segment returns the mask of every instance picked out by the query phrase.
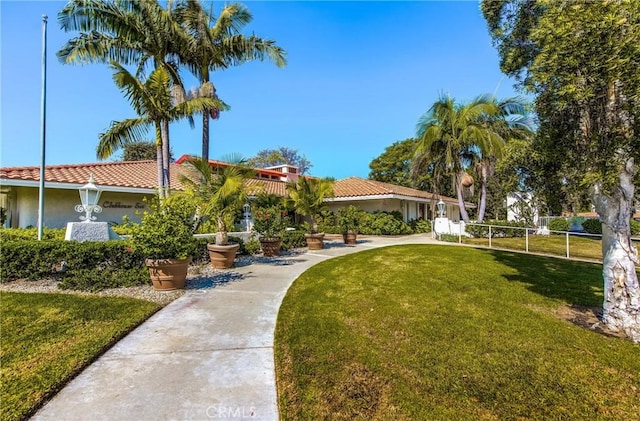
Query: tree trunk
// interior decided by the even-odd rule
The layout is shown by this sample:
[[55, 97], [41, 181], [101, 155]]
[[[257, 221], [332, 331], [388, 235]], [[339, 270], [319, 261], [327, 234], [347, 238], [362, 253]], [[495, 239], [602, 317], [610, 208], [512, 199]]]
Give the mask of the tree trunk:
[[158, 142], [156, 140], [156, 149], [157, 147], [156, 154], [157, 169], [158, 183], [158, 195], [160, 199], [164, 199], [164, 181], [163, 162], [163, 158], [162, 141]]
[[169, 122], [165, 119], [161, 124], [162, 150], [162, 160], [164, 197], [168, 197], [170, 188], [170, 164], [169, 160], [170, 156], [169, 133]]
[[638, 264], [638, 252], [631, 239], [630, 221], [634, 195], [633, 177], [636, 171], [633, 158], [629, 158], [619, 176], [619, 182], [611, 195], [603, 194], [601, 184], [596, 184], [590, 192], [597, 212], [603, 225], [602, 249], [603, 255], [604, 299], [602, 322], [610, 329], [617, 332], [624, 332], [633, 342], [640, 342], [640, 289], [635, 265]]
[[218, 217], [217, 220], [216, 244], [217, 245], [227, 245], [228, 241], [228, 235], [227, 231], [223, 217]]
[[210, 118], [210, 114], [209, 110], [205, 110], [202, 115], [203, 115], [203, 121], [202, 144], [202, 159], [209, 160], [209, 132]]
[[483, 221], [486, 208], [487, 194], [488, 170], [487, 165], [482, 164], [481, 166], [480, 164], [481, 180], [480, 199], [477, 220], [478, 223], [482, 223]]
[[463, 187], [461, 182], [463, 174], [461, 171], [456, 177], [456, 187], [455, 185], [456, 190], [461, 219], [466, 223], [469, 223], [469, 217], [465, 206], [463, 194]]

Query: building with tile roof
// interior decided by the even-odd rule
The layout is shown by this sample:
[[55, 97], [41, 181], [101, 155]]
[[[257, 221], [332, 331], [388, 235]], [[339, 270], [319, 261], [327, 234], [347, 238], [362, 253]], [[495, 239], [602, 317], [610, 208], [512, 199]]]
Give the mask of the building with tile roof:
[[[74, 211], [75, 206], [80, 203], [78, 189], [86, 183], [92, 173], [96, 184], [102, 191], [99, 204], [104, 211], [97, 215], [98, 220], [119, 223], [125, 215], [135, 221], [140, 218], [135, 214], [145, 209], [145, 199], [156, 195], [157, 167], [155, 161], [136, 161], [59, 165], [45, 166], [45, 212], [44, 225], [51, 228], [65, 227], [68, 222], [78, 221], [79, 214]], [[327, 200], [329, 209], [335, 211], [340, 208], [352, 204], [366, 211], [400, 211], [407, 222], [413, 219], [431, 219], [434, 215], [435, 204], [440, 200], [445, 202], [449, 219], [459, 220], [459, 210], [455, 199], [401, 186], [353, 177], [335, 181], [333, 197]], [[37, 222], [40, 167], [10, 167], [0, 168], [0, 206], [7, 210], [6, 227], [20, 227], [35, 226]], [[298, 177], [297, 167], [284, 165], [256, 170], [257, 176], [248, 183], [261, 186], [264, 192], [285, 197], [287, 182]], [[183, 190], [184, 186], [179, 182], [182, 175], [188, 176], [188, 166], [182, 165], [189, 157], [183, 155], [171, 167], [171, 189]], [[221, 161], [209, 160], [211, 167], [223, 167], [230, 164]]]

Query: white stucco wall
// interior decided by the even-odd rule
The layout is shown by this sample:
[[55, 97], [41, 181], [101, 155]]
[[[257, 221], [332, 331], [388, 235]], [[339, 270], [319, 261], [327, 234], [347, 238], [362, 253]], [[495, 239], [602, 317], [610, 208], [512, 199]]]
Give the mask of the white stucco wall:
[[[75, 206], [81, 203], [77, 190], [54, 189], [45, 189], [44, 226], [51, 228], [64, 228], [68, 222], [79, 222], [80, 213], [75, 212]], [[104, 212], [95, 215], [98, 221], [121, 223], [123, 215], [128, 215], [132, 221], [138, 222], [140, 218], [136, 215], [136, 211], [144, 210], [143, 194], [102, 192], [99, 202]], [[13, 187], [10, 197], [11, 205], [11, 227], [22, 228], [29, 226], [37, 226], [38, 220], [38, 189], [30, 187]]]

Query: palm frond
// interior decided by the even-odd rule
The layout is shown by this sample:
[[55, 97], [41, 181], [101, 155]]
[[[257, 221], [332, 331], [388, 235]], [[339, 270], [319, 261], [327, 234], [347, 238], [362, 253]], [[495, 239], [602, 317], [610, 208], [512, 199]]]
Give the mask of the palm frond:
[[119, 122], [113, 121], [108, 131], [99, 135], [99, 143], [96, 150], [97, 158], [102, 160], [109, 157], [118, 150], [122, 148], [127, 144], [139, 142], [146, 140], [146, 134], [153, 123], [144, 118], [133, 118], [124, 120]]

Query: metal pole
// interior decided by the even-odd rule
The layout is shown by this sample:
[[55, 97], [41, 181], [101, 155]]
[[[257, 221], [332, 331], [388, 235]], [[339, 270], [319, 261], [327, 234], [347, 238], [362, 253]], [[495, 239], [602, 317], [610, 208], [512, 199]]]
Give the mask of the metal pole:
[[493, 247], [492, 246], [492, 238], [491, 240], [492, 234], [491, 225], [489, 225], [489, 248]]
[[525, 228], [526, 245], [526, 251], [528, 254], [529, 250], [529, 241], [528, 228]]
[[566, 232], [566, 258], [569, 258], [569, 232]]
[[45, 178], [45, 166], [46, 122], [46, 52], [47, 46], [46, 42], [47, 24], [48, 15], [42, 15], [42, 82], [41, 105], [41, 163], [40, 172], [39, 195], [38, 229], [38, 241], [42, 240], [42, 236], [44, 215], [44, 200]]

